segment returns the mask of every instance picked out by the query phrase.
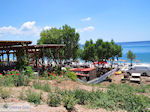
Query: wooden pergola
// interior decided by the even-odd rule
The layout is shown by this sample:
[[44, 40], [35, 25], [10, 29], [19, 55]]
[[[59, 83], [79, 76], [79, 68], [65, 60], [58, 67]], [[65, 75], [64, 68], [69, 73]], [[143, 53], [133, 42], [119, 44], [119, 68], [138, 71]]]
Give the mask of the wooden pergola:
[[[3, 63], [2, 66], [11, 66], [12, 63], [9, 63], [12, 62], [13, 62], [13, 64], [16, 62], [20, 61], [19, 60], [18, 58], [22, 56], [22, 53], [26, 54], [26, 55], [29, 59], [30, 61], [32, 57], [32, 60], [34, 60], [33, 66], [36, 66], [37, 67], [39, 63], [39, 59], [42, 59], [42, 65], [44, 62], [44, 50], [47, 49], [55, 49], [57, 53], [57, 56], [59, 56], [59, 50], [65, 46], [64, 44], [55, 44], [39, 45], [31, 45], [32, 41], [0, 41], [0, 62]], [[13, 60], [11, 61], [10, 60], [10, 55], [13, 55]], [[5, 57], [3, 56], [7, 57], [7, 60], [3, 58]], [[5, 65], [3, 65], [4, 63], [2, 62], [5, 62]], [[33, 57], [30, 56], [33, 55]], [[16, 61], [15, 59], [16, 56]]]

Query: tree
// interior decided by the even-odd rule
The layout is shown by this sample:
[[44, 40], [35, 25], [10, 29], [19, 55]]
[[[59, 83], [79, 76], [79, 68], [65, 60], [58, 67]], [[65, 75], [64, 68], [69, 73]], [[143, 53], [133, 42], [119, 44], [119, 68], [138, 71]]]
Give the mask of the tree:
[[86, 61], [90, 61], [94, 62], [95, 61], [97, 57], [96, 58], [96, 54], [95, 43], [94, 45], [93, 40], [89, 40], [91, 41], [86, 41], [83, 52], [81, 58], [82, 59]]
[[130, 59], [131, 63], [131, 67], [132, 66], [132, 62], [136, 57], [136, 56], [133, 52], [129, 50], [127, 53], [127, 58]]
[[113, 40], [110, 42], [105, 42], [101, 39], [98, 39], [94, 44], [93, 40], [87, 41], [86, 41], [83, 51], [82, 55], [82, 59], [86, 61], [106, 61], [110, 59], [112, 60], [112, 65], [114, 60], [116, 57], [117, 59], [122, 56], [122, 47], [116, 44], [115, 43]]
[[73, 59], [73, 60], [77, 58], [78, 57], [77, 54], [79, 47], [79, 42], [78, 44], [79, 40], [79, 35], [80, 37], [79, 33], [76, 32], [75, 28], [71, 28], [71, 27], [67, 25], [63, 25], [65, 26], [62, 26], [62, 41], [64, 42], [61, 42], [67, 46], [64, 48], [64, 56], [66, 60], [68, 60]]
[[[40, 37], [42, 37], [38, 40], [37, 44], [58, 44], [62, 43], [62, 39], [61, 38], [62, 34], [62, 30], [61, 29], [53, 28], [49, 29], [51, 30], [44, 30], [40, 33]], [[41, 57], [47, 57], [49, 63], [51, 59], [52, 60], [57, 64], [61, 62], [58, 61], [60, 61], [58, 55], [56, 54], [58, 54], [56, 50], [57, 49], [42, 49], [40, 56]]]
[[[78, 53], [79, 45], [78, 46], [79, 39], [79, 35], [80, 37], [79, 33], [76, 32], [75, 28], [71, 28], [70, 26], [66, 25], [62, 26], [62, 27], [58, 29], [56, 28], [52, 28], [48, 30], [43, 30], [40, 35], [41, 38], [38, 40], [38, 44], [65, 44], [66, 46], [61, 51], [61, 57], [63, 57], [63, 59], [68, 60], [73, 59], [73, 60], [77, 58], [78, 57]], [[55, 51], [56, 53], [55, 48], [54, 50], [50, 50], [45, 52], [46, 55], [50, 57], [49, 55], [50, 55], [55, 58], [56, 58]]]
[[62, 30], [60, 29], [54, 28], [52, 28], [48, 30], [43, 30], [40, 34], [40, 38], [37, 43], [38, 44], [60, 44], [62, 40], [61, 41]]

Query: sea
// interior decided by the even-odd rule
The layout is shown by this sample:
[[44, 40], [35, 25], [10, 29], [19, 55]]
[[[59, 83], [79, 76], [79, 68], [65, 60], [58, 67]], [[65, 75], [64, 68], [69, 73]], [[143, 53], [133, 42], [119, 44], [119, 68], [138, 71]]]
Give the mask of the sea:
[[150, 41], [140, 41], [136, 42], [118, 42], [117, 44], [122, 46], [123, 50], [123, 55], [121, 59], [128, 60], [129, 61], [127, 58], [127, 53], [130, 49], [134, 54], [135, 52], [136, 58], [136, 60], [139, 60], [138, 64], [139, 63], [146, 63], [150, 64]]
[[[134, 54], [135, 52], [136, 57], [136, 60], [140, 61], [137, 63], [145, 63], [150, 64], [150, 41], [138, 41], [136, 42], [118, 42], [115, 44], [121, 45], [123, 49], [123, 54], [121, 58], [119, 59], [127, 60], [128, 63], [129, 61], [127, 58], [127, 53], [130, 49]], [[80, 43], [80, 46], [82, 49], [84, 45], [81, 45]], [[12, 58], [12, 54], [10, 57]], [[3, 57], [7, 58], [6, 56]]]

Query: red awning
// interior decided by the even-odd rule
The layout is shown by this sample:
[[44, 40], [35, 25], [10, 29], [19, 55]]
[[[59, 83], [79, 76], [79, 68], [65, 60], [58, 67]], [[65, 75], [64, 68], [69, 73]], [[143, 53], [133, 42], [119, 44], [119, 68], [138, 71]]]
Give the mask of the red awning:
[[107, 62], [106, 61], [103, 61], [99, 62], [95, 62], [92, 64], [107, 64]]
[[70, 71], [74, 71], [78, 72], [79, 71], [84, 71], [82, 72], [87, 71], [91, 71], [96, 69], [94, 68], [72, 68], [74, 69], [70, 69]]
[[89, 76], [89, 74], [86, 74], [76, 73], [76, 75], [83, 76]]

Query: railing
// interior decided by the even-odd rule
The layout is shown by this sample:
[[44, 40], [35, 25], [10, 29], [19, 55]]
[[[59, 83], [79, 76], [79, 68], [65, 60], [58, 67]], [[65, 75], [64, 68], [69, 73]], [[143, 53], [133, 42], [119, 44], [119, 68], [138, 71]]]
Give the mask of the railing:
[[101, 76], [97, 78], [87, 82], [89, 84], [96, 84], [101, 82], [105, 80], [105, 79], [115, 73], [113, 72], [116, 72], [116, 69], [114, 69], [110, 71]]

